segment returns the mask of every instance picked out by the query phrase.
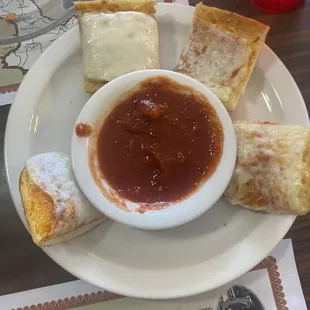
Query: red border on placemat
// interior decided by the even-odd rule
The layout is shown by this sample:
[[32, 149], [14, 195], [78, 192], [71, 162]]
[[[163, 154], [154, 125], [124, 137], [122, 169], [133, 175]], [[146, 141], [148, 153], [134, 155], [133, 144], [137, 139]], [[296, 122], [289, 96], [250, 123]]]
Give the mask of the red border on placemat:
[[[73, 297], [62, 299], [55, 301], [46, 302], [35, 305], [27, 306], [22, 308], [12, 309], [13, 310], [64, 310], [71, 309], [77, 307], [84, 306], [116, 299], [124, 298], [124, 296], [119, 295], [112, 293], [104, 291], [99, 291], [95, 293], [81, 295]], [[277, 310], [289, 310], [287, 304], [283, 290], [282, 282], [278, 270], [277, 260], [273, 256], [269, 256], [250, 271], [266, 269], [268, 273], [270, 281]]]
[[274, 299], [276, 304], [277, 310], [289, 310], [287, 306], [287, 302], [285, 299], [285, 295], [283, 291], [282, 281], [281, 280], [276, 258], [272, 256], [268, 256], [255, 267], [250, 271], [252, 271], [264, 269], [267, 269], [273, 293]]
[[20, 83], [16, 84], [13, 84], [5, 86], [0, 86], [0, 94], [10, 93], [12, 92], [16, 92], [20, 84]]
[[88, 294], [80, 295], [73, 297], [61, 299], [54, 301], [46, 302], [35, 305], [20, 307], [16, 309], [11, 310], [65, 310], [74, 308], [98, 303], [112, 300], [117, 299], [124, 298], [124, 297], [116, 294], [104, 291], [97, 291], [99, 292]]

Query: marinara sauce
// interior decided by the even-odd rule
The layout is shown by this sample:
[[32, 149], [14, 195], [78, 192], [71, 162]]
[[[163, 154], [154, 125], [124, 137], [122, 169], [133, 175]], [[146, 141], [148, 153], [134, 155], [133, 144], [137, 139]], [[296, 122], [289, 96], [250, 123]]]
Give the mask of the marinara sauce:
[[205, 96], [188, 87], [179, 84], [168, 78], [159, 76], [146, 79], [131, 91], [121, 96], [110, 113], [105, 120], [99, 132], [97, 143], [97, 156], [100, 170], [104, 178], [115, 191], [122, 197], [134, 202], [150, 204], [159, 203], [171, 203], [179, 201], [187, 197], [199, 187], [201, 183], [211, 176], [218, 166], [223, 150], [223, 131], [221, 123], [214, 109]]

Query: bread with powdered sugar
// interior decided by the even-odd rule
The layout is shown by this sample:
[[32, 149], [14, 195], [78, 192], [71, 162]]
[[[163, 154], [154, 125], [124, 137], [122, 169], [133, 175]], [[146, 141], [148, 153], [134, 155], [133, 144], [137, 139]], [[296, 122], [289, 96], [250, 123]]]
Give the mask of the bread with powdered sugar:
[[85, 232], [101, 223], [106, 217], [90, 204], [79, 188], [73, 174], [69, 157], [64, 154], [56, 152], [51, 152], [32, 156], [26, 163], [20, 177], [19, 187], [26, 219], [34, 242], [39, 246], [47, 246], [65, 242]]

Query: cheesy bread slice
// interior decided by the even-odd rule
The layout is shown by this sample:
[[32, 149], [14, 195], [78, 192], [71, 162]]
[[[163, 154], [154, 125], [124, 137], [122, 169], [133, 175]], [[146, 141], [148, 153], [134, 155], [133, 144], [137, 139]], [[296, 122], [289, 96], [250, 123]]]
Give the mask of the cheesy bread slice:
[[213, 91], [229, 111], [235, 110], [250, 78], [258, 56], [265, 40], [269, 27], [257, 21], [230, 12], [207, 6], [202, 4], [197, 4], [187, 43], [174, 70], [192, 77], [202, 83]]
[[127, 73], [139, 70], [159, 68], [158, 33], [158, 27], [154, 16], [156, 0], [103, 0], [101, 1], [95, 1], [73, 2], [77, 11], [80, 31], [80, 38], [83, 56], [84, 88], [87, 93], [94, 93], [103, 85], [117, 77]]
[[237, 140], [237, 160], [232, 179], [223, 196], [233, 205], [240, 205], [243, 207], [254, 210], [281, 214], [302, 215], [308, 213], [310, 209], [310, 128], [299, 126], [291, 126], [252, 122], [241, 121], [234, 124]]

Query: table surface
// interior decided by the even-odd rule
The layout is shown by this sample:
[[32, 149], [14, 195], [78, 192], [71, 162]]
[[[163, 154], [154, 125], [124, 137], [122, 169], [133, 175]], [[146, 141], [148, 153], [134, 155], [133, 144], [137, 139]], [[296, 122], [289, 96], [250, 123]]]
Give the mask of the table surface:
[[[0, 225], [0, 246], [1, 250], [0, 261], [0, 295], [16, 292], [69, 281], [76, 279], [53, 262], [42, 250], [34, 245], [17, 214], [9, 193], [9, 189], [6, 180], [3, 153], [4, 136], [6, 122], [10, 107], [9, 105], [0, 107]], [[291, 13], [283, 15], [268, 15], [255, 8], [246, 0], [209, 0], [205, 3], [233, 11], [258, 20], [272, 27], [267, 39], [267, 43], [281, 59], [292, 74], [300, 89], [309, 111], [310, 105], [310, 1], [306, 1], [303, 7]], [[287, 235], [288, 238], [292, 238], [299, 274], [307, 304], [310, 309], [310, 215], [299, 217]], [[193, 0], [189, 2], [193, 5], [200, 1]]]

